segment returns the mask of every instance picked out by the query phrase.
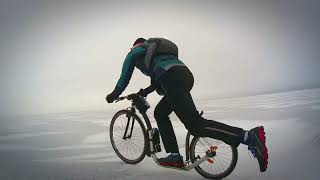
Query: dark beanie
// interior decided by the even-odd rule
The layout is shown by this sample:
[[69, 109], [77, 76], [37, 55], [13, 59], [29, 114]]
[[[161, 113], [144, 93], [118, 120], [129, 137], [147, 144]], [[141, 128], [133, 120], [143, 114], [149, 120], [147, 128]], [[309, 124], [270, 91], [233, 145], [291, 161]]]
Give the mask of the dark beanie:
[[147, 40], [143, 38], [139, 38], [134, 42], [133, 46], [134, 46], [139, 43], [142, 43], [146, 41]]

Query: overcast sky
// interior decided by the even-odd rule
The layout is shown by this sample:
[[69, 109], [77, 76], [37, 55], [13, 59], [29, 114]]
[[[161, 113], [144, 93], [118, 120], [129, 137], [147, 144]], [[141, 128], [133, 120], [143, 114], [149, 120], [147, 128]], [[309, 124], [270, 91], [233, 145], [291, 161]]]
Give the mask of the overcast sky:
[[[174, 41], [179, 47], [180, 58], [191, 70], [195, 77], [195, 85], [192, 94], [195, 98], [230, 96], [242, 94], [252, 94], [277, 90], [320, 87], [320, 48], [319, 1], [297, 1], [293, 0], [247, 1], [181, 1], [172, 2], [166, 1], [108, 1], [100, 2], [88, 1], [84, 3], [72, 1], [35, 1], [29, 0], [0, 2], [0, 81], [1, 85], [0, 114], [16, 114], [58, 112], [109, 107], [104, 100], [105, 95], [112, 91], [120, 75], [122, 63], [136, 37], [166, 37]], [[149, 85], [149, 78], [143, 76], [139, 70], [135, 70], [133, 77], [125, 93], [134, 92]], [[158, 100], [157, 94], [152, 94], [151, 99]]]

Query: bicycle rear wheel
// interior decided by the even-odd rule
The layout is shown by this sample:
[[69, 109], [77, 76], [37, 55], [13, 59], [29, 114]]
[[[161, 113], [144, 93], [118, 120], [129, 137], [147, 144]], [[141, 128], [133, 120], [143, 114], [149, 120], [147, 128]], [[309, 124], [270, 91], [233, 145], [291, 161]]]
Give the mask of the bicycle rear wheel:
[[135, 164], [141, 162], [144, 158], [146, 154], [147, 142], [147, 136], [146, 129], [143, 123], [139, 117], [135, 114], [128, 110], [121, 110], [114, 115], [111, 122], [110, 127], [110, 140], [113, 148], [116, 153], [120, 159], [129, 164]]
[[194, 162], [201, 157], [205, 156], [207, 151], [214, 147], [216, 155], [204, 162], [199, 165], [200, 166], [195, 167], [196, 171], [201, 175], [206, 178], [213, 179], [220, 179], [225, 177], [229, 175], [234, 169], [236, 165], [238, 158], [238, 152], [236, 147], [227, 144], [220, 140], [215, 139], [207, 137], [194, 137], [191, 143], [190, 148], [190, 157], [192, 162]]

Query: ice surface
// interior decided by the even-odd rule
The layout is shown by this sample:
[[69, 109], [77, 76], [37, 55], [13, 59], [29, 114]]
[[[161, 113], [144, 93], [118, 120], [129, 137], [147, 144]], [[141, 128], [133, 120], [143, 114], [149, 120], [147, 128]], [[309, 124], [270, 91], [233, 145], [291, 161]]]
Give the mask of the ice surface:
[[[0, 180], [39, 179], [89, 179], [131, 180], [168, 179], [184, 180], [189, 179], [204, 179], [193, 170], [189, 172], [182, 172], [158, 167], [148, 156], [140, 163], [136, 165], [129, 165], [122, 162], [116, 155], [111, 146], [109, 138], [109, 126], [111, 118], [115, 112], [103, 111], [80, 112], [53, 114], [5, 119], [1, 125], [0, 132]], [[320, 145], [320, 89], [310, 89], [304, 90], [254, 96], [223, 99], [209, 99], [195, 102], [199, 110], [204, 110], [204, 117], [247, 129], [260, 125], [265, 126], [270, 158], [267, 173], [260, 173], [257, 162], [253, 157], [249, 156], [245, 146], [239, 146], [239, 160], [234, 172], [225, 179], [298, 179], [318, 180], [320, 157], [319, 153]], [[184, 143], [186, 131], [182, 124], [173, 113], [171, 117], [178, 140], [180, 151], [184, 156]], [[153, 126], [157, 126], [153, 118], [151, 118]], [[166, 155], [162, 151], [159, 156]], [[152, 115], [152, 110], [147, 114]]]

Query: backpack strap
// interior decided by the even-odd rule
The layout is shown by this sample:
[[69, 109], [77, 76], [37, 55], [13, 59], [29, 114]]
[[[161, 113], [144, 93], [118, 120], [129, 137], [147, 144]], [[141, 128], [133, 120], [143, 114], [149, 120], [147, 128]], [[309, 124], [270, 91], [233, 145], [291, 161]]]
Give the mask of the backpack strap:
[[157, 42], [154, 40], [151, 39], [147, 41], [148, 45], [146, 46], [148, 47], [147, 50], [144, 61], [145, 63], [145, 65], [148, 71], [150, 71], [150, 67], [151, 61], [153, 57], [154, 53], [155, 54], [157, 47]]

